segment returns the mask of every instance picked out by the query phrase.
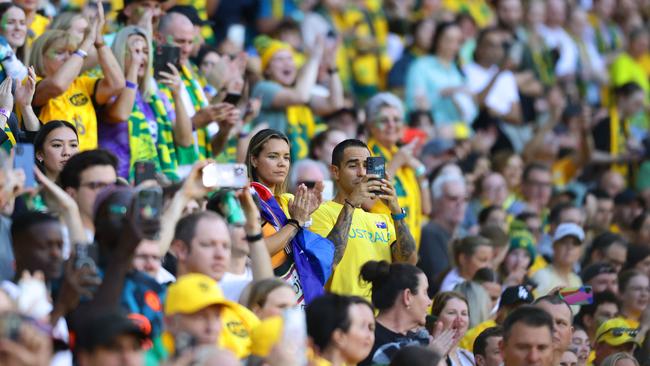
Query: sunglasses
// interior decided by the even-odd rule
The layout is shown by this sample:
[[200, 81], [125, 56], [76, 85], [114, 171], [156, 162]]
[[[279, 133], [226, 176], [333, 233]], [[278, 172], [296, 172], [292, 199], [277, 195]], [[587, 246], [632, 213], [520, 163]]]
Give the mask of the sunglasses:
[[619, 337], [625, 334], [627, 334], [631, 337], [636, 337], [638, 333], [638, 329], [626, 328], [613, 328], [608, 330], [599, 337], [598, 340], [608, 333], [610, 333], [615, 337]]

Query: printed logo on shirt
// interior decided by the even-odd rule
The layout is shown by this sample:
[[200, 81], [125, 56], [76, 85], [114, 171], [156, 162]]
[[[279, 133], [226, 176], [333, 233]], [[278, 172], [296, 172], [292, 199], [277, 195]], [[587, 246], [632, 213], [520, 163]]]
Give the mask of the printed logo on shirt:
[[391, 239], [390, 234], [391, 233], [373, 232], [361, 229], [351, 229], [349, 233], [349, 238], [352, 239], [358, 238], [361, 239], [366, 239], [373, 243], [381, 242], [382, 243], [389, 243]]
[[87, 96], [82, 93], [79, 93], [72, 95], [69, 99], [71, 103], [75, 106], [82, 106], [88, 103], [89, 99]]
[[375, 224], [377, 228], [382, 229], [386, 229], [387, 227], [387, 226], [386, 222], [376, 222]]
[[226, 324], [227, 329], [230, 333], [236, 336], [241, 338], [245, 338], [249, 336], [248, 332], [241, 322], [237, 321], [231, 321]]

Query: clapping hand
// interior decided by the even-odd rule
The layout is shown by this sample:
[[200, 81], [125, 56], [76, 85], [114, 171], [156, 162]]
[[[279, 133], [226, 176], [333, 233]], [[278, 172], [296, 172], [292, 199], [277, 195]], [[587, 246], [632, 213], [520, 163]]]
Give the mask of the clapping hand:
[[36, 75], [33, 66], [28, 67], [28, 76], [26, 81], [24, 84], [20, 83], [17, 86], [15, 92], [15, 101], [17, 105], [24, 107], [31, 107], [32, 102], [36, 87]]

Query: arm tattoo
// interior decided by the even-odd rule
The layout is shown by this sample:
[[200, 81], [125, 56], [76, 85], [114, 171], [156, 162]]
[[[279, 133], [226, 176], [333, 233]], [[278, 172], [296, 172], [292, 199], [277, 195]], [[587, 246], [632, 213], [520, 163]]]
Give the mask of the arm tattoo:
[[334, 265], [337, 265], [343, 257], [347, 244], [349, 232], [351, 227], [353, 212], [354, 214], [354, 208], [347, 204], [344, 204], [342, 209], [334, 226], [327, 237], [335, 246]]
[[395, 262], [409, 262], [416, 250], [416, 246], [415, 241], [405, 221], [406, 220], [395, 220], [396, 240], [391, 247], [392, 257]]

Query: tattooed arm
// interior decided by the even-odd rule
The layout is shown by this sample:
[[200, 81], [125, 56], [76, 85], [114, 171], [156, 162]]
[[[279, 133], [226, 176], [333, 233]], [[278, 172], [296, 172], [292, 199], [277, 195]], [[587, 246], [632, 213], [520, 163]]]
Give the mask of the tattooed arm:
[[404, 219], [394, 220], [396, 235], [396, 241], [391, 246], [392, 262], [404, 262], [415, 265], [417, 262], [417, 255], [415, 241]]
[[336, 222], [327, 237], [335, 246], [334, 265], [336, 265], [341, 261], [347, 245], [348, 235], [351, 227], [352, 219], [355, 208], [350, 204], [346, 202], [340, 212]]

